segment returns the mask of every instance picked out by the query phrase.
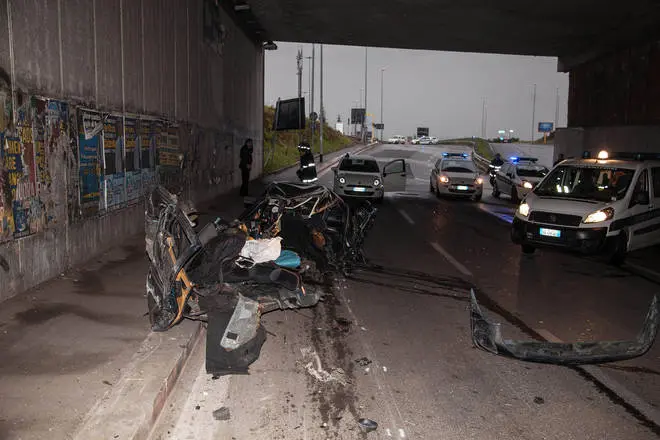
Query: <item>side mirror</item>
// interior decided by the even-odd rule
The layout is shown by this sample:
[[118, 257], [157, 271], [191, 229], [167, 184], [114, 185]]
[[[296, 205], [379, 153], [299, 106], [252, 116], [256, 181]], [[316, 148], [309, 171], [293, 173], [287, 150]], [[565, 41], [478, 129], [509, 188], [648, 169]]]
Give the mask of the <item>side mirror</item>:
[[634, 202], [634, 204], [639, 205], [648, 205], [650, 204], [650, 200], [649, 193], [647, 192], [638, 192], [636, 193], [635, 193], [633, 198]]

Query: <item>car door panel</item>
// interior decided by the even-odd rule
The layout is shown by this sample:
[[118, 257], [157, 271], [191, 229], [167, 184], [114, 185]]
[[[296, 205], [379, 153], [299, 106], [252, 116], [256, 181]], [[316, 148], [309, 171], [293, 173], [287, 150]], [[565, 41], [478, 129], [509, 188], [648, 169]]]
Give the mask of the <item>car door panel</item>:
[[383, 183], [385, 192], [404, 192], [406, 188], [407, 173], [406, 172], [406, 163], [404, 159], [397, 159], [385, 164], [383, 168]]
[[[654, 215], [653, 201], [651, 192], [649, 174], [648, 170], [643, 170], [640, 174], [635, 182], [632, 193], [632, 197], [629, 206], [630, 217], [628, 230], [629, 234], [629, 250], [634, 250], [649, 246], [653, 240], [653, 234], [656, 232], [655, 227], [658, 220]], [[647, 193], [649, 198], [649, 203], [645, 204], [636, 203], [635, 200], [639, 193]]]
[[506, 194], [510, 194], [510, 188], [507, 175], [505, 174], [510, 171], [510, 167], [508, 164], [504, 164], [500, 169], [497, 175], [497, 181], [498, 189], [501, 193]]
[[651, 208], [653, 212], [653, 224], [654, 230], [650, 238], [653, 244], [660, 244], [660, 167], [655, 167], [651, 169], [650, 189], [652, 193], [651, 196]]

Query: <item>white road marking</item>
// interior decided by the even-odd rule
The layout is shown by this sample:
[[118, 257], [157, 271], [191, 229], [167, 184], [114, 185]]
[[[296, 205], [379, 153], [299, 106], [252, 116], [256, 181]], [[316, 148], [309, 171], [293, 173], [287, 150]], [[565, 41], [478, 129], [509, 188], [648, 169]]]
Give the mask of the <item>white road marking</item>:
[[399, 435], [401, 439], [407, 438], [406, 437], [406, 435], [403, 429], [400, 428], [398, 431], [399, 431]]
[[[627, 403], [633, 407], [656, 425], [660, 425], [660, 412], [635, 393], [626, 388], [625, 386], [605, 373], [602, 368], [596, 365], [583, 365], [575, 367], [587, 373]], [[549, 342], [565, 342], [547, 330], [542, 328], [534, 330]]]
[[386, 433], [388, 437], [392, 437], [392, 434], [390, 429], [388, 427], [386, 430]]
[[430, 245], [448, 261], [457, 269], [462, 273], [467, 276], [473, 277], [473, 275], [466, 267], [459, 262], [450, 254], [437, 243], [435, 242], [430, 242]]
[[414, 225], [415, 223], [413, 219], [408, 215], [408, 213], [401, 209], [398, 209], [399, 212], [409, 224]]

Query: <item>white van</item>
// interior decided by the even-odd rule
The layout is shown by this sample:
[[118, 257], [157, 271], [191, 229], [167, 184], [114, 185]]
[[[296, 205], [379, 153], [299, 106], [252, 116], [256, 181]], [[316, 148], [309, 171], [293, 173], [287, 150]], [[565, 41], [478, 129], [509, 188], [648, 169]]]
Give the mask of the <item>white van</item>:
[[660, 154], [636, 153], [620, 153], [609, 156], [606, 151], [601, 151], [596, 158], [590, 158], [587, 153], [583, 159], [571, 159], [562, 161], [528, 194], [516, 210], [511, 232], [512, 242], [521, 245], [523, 253], [532, 254], [537, 247], [555, 247], [576, 250], [586, 254], [604, 253], [613, 264], [621, 264], [628, 252], [660, 243]]

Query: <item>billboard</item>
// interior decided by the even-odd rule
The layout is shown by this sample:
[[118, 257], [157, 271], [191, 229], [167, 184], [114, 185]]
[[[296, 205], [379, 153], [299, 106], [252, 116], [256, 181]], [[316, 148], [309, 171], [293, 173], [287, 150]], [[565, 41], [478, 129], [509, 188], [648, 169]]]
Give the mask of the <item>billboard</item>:
[[416, 133], [418, 138], [424, 136], [429, 136], [429, 128], [427, 127], [417, 127], [417, 131]]
[[278, 100], [276, 106], [275, 114], [273, 124], [273, 130], [278, 131], [304, 129], [306, 121], [305, 114], [305, 103], [304, 98], [292, 98], [294, 99], [282, 100]]
[[552, 132], [554, 127], [554, 123], [552, 122], [539, 122], [538, 125], [538, 132], [543, 133], [547, 133]]
[[359, 125], [363, 125], [365, 121], [365, 116], [366, 110], [363, 108], [355, 108], [351, 109], [351, 123], [354, 124]]

